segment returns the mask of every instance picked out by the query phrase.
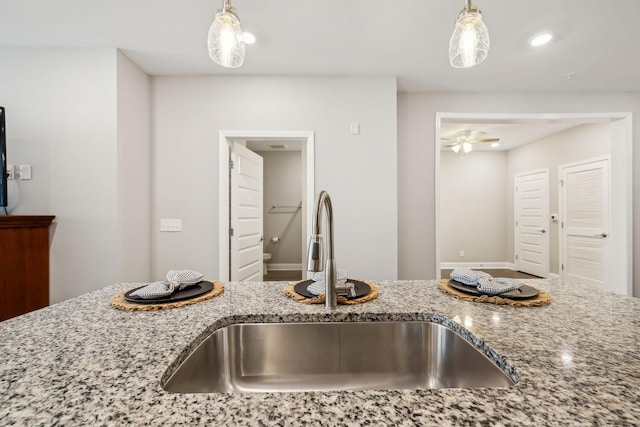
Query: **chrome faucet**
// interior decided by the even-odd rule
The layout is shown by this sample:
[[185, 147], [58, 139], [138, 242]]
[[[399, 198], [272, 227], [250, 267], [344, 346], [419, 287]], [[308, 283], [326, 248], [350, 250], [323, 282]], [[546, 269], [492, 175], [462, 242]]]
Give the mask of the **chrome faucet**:
[[321, 227], [321, 218], [322, 207], [326, 208], [329, 231], [328, 238], [328, 254], [324, 268], [325, 286], [325, 308], [329, 309], [336, 308], [337, 304], [336, 290], [337, 276], [336, 266], [334, 257], [333, 224], [333, 214], [331, 200], [329, 194], [325, 191], [320, 191], [315, 205], [313, 221], [313, 234], [310, 239], [308, 252], [307, 267], [308, 271], [315, 272], [322, 271], [322, 266], [324, 255], [324, 248]]

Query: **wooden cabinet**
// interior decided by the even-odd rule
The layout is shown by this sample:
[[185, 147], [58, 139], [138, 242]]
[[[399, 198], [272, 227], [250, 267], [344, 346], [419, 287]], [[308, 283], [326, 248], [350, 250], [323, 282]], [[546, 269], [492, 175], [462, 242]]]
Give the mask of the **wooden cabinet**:
[[49, 304], [49, 227], [55, 216], [0, 216], [0, 321], [8, 319], [34, 310], [45, 307]]

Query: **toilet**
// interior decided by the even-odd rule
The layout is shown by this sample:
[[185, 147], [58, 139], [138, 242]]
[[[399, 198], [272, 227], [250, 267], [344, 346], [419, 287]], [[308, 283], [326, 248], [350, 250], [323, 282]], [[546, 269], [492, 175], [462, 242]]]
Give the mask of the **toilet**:
[[268, 267], [267, 266], [268, 262], [270, 262], [271, 258], [271, 254], [269, 253], [263, 253], [263, 273], [262, 271], [263, 276], [267, 275], [268, 271]]

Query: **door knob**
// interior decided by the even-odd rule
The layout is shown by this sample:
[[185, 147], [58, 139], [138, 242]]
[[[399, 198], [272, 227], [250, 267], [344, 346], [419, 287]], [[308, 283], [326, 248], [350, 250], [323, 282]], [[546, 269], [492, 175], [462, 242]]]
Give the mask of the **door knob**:
[[542, 229], [540, 230], [542, 234], [546, 233], [546, 230], [544, 229]]
[[600, 234], [596, 234], [595, 237], [607, 238], [605, 237], [607, 237], [607, 233], [604, 233], [604, 232]]

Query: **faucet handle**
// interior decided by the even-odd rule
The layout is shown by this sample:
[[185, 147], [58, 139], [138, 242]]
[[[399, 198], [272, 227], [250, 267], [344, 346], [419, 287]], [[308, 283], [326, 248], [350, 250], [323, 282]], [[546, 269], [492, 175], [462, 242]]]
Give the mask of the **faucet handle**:
[[322, 271], [323, 267], [324, 251], [323, 239], [322, 235], [314, 235], [310, 237], [307, 260], [307, 271], [317, 272]]

